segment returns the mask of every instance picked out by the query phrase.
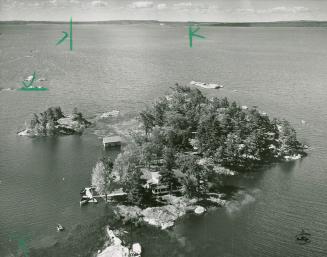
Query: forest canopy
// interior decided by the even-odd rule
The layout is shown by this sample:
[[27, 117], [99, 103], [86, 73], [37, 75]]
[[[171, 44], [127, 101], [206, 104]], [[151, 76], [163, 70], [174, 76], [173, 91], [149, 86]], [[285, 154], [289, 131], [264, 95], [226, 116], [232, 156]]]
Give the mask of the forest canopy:
[[151, 106], [142, 111], [139, 116], [143, 131], [133, 133], [132, 140], [117, 157], [112, 171], [119, 180], [132, 201], [139, 201], [144, 192], [142, 176], [142, 170], [159, 171], [161, 176], [161, 182], [171, 187], [182, 186], [185, 194], [189, 196], [200, 196], [207, 193], [217, 185], [220, 176], [229, 175], [235, 172], [243, 172], [255, 169], [262, 164], [283, 159], [288, 156], [303, 154], [303, 146], [297, 139], [295, 130], [286, 120], [270, 119], [267, 114], [261, 112], [255, 108], [250, 109], [241, 107], [235, 102], [231, 102], [226, 98], [217, 98], [207, 99], [199, 90], [184, 86], [177, 85], [172, 89], [170, 94], [160, 98]]

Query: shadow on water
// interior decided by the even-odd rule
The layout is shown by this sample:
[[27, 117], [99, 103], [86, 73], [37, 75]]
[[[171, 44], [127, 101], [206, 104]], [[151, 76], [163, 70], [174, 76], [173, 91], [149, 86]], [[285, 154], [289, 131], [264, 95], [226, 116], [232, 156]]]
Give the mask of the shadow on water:
[[57, 168], [57, 159], [58, 161], [57, 154], [58, 156], [59, 152], [60, 139], [57, 137], [41, 137], [39, 138], [34, 138], [32, 141], [33, 146], [34, 144], [34, 149], [40, 149], [42, 155], [47, 161], [49, 165], [48, 166], [50, 170], [55, 171]]
[[[55, 242], [51, 246], [40, 248], [33, 248], [29, 249], [30, 257], [89, 257], [96, 256], [97, 251], [104, 248], [107, 240], [106, 235], [105, 228], [108, 224], [113, 229], [118, 229], [127, 233], [119, 237], [122, 239], [124, 245], [130, 247], [132, 243], [139, 242], [143, 248], [142, 256], [146, 257], [163, 256], [182, 256], [184, 247], [179, 242], [173, 232], [169, 231], [161, 231], [154, 227], [148, 225], [136, 226], [129, 223], [123, 225], [116, 217], [109, 206], [105, 206], [104, 215], [96, 219], [89, 224], [80, 224], [76, 226], [65, 236]], [[165, 242], [165, 247], [161, 247], [163, 242]], [[22, 255], [18, 257], [24, 257]]]
[[288, 162], [284, 162], [280, 163], [280, 165], [279, 166], [282, 171], [285, 172], [291, 173], [294, 169], [296, 165], [296, 162], [294, 161], [290, 161]]
[[73, 257], [77, 256], [82, 257], [89, 257], [99, 249], [102, 249], [106, 239], [105, 236], [105, 226], [109, 224], [112, 226], [116, 226], [118, 222], [115, 218], [113, 213], [111, 209], [107, 205], [104, 209], [104, 214], [101, 216], [95, 219], [89, 224], [79, 224], [74, 227], [71, 231], [62, 233], [63, 237], [58, 239], [54, 244], [48, 247], [38, 248], [30, 248], [30, 257]]

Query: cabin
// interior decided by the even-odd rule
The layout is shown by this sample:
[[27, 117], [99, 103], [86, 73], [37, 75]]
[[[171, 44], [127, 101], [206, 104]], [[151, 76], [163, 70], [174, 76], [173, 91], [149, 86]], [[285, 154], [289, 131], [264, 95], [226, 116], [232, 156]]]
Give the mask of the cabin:
[[[162, 196], [165, 195], [172, 193], [177, 193], [181, 192], [181, 187], [177, 188], [176, 187], [170, 188], [168, 184], [163, 183], [162, 184], [160, 180], [161, 176], [158, 172], [149, 171], [149, 170], [145, 168], [141, 168], [141, 170], [143, 174], [141, 177], [146, 180], [146, 185], [145, 183], [144, 188], [150, 189], [152, 194], [156, 197]], [[178, 171], [174, 171], [175, 175], [181, 177], [181, 176]]]
[[121, 141], [122, 141], [120, 136], [112, 136], [108, 137], [104, 137], [103, 140], [103, 144], [104, 148], [110, 147], [121, 146]]

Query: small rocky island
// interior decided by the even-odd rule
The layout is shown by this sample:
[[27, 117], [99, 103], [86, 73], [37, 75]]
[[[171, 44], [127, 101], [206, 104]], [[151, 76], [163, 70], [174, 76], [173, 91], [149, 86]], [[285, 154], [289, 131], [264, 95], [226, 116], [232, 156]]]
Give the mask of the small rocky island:
[[100, 195], [108, 194], [119, 186], [128, 196], [124, 203], [120, 202], [116, 209], [117, 216], [125, 222], [146, 223], [165, 229], [174, 225], [174, 221], [189, 211], [199, 215], [212, 206], [223, 206], [225, 202], [225, 195], [221, 193], [225, 177], [257, 170], [263, 165], [300, 158], [305, 155], [304, 146], [297, 139], [295, 130], [286, 120], [270, 119], [266, 113], [259, 111], [257, 107], [249, 108], [243, 108], [235, 102], [230, 102], [225, 98], [216, 98], [208, 99], [197, 89], [177, 85], [172, 90], [170, 94], [157, 100], [153, 105], [140, 113], [139, 118], [140, 125], [129, 136], [128, 143], [123, 149], [114, 162], [110, 158], [99, 160], [92, 172], [92, 183]]
[[30, 122], [25, 125], [25, 130], [18, 132], [18, 135], [25, 136], [35, 137], [36, 136], [49, 136], [66, 135], [81, 134], [85, 128], [91, 125], [91, 122], [87, 121], [79, 111], [75, 107], [71, 115], [65, 115], [62, 111], [60, 107], [51, 107], [38, 115], [34, 113], [32, 118]]

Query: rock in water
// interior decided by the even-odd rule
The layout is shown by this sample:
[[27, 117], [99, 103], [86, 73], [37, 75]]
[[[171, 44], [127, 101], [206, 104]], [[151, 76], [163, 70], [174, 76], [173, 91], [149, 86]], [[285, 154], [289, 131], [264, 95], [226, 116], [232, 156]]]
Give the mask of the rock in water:
[[129, 257], [129, 252], [128, 248], [121, 245], [113, 245], [108, 247], [103, 251], [103, 252], [97, 255], [97, 257]]
[[180, 216], [181, 216], [186, 213], [181, 214], [176, 207], [175, 207], [171, 205], [166, 205], [168, 206], [159, 207], [155, 207], [147, 208], [140, 213], [143, 215], [143, 220], [149, 224], [157, 227], [161, 227], [163, 230], [170, 227], [174, 225], [174, 221]]
[[129, 257], [129, 249], [126, 247], [122, 245], [122, 241], [116, 236], [112, 230], [110, 230], [109, 226], [107, 226], [106, 231], [111, 243], [111, 245], [104, 249], [101, 253], [96, 256], [99, 257]]
[[201, 206], [197, 206], [194, 211], [194, 213], [199, 215], [204, 213], [206, 210], [205, 208]]
[[141, 245], [139, 243], [135, 243], [132, 245], [132, 249], [131, 254], [132, 252], [133, 256], [140, 257], [141, 255], [142, 250], [141, 249]]

